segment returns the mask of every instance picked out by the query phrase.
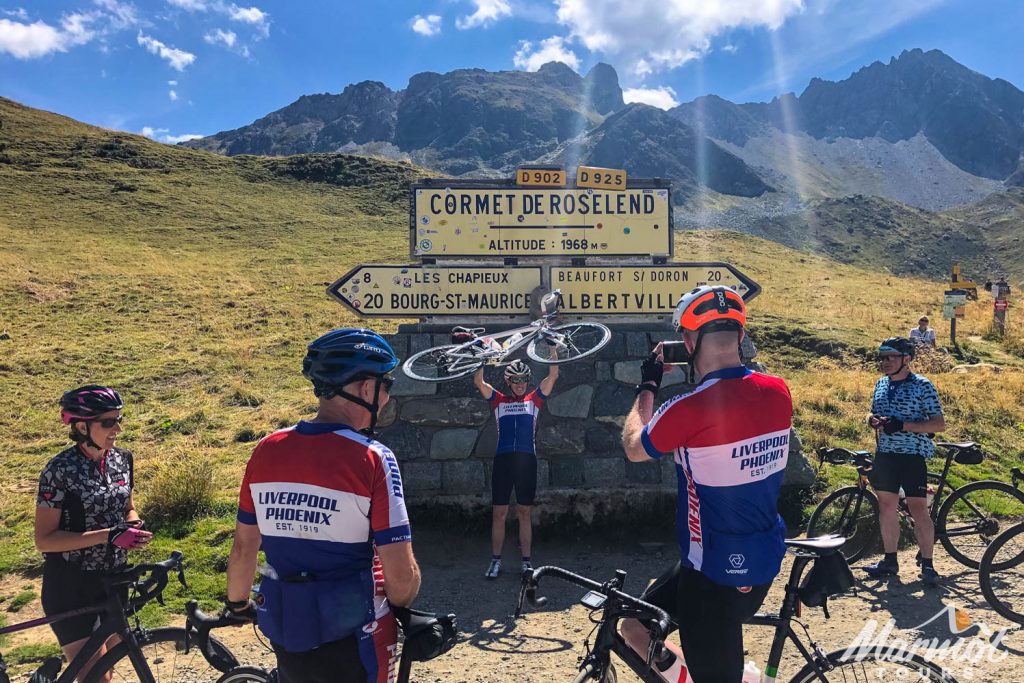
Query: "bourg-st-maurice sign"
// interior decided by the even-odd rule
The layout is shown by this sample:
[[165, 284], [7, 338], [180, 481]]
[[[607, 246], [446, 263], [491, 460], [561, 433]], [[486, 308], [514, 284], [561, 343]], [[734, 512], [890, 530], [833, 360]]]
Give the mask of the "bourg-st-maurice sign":
[[702, 285], [724, 285], [736, 290], [747, 301], [758, 295], [762, 289], [758, 284], [729, 264], [711, 262], [707, 263], [669, 263], [657, 265], [643, 265], [550, 267], [550, 286], [563, 292], [563, 313], [577, 315], [627, 315], [671, 313], [682, 294]]
[[512, 185], [470, 183], [466, 181], [434, 181], [413, 186], [410, 221], [410, 250], [413, 258], [481, 257], [543, 257], [672, 256], [671, 199], [667, 181], [632, 181], [626, 189], [525, 187]]
[[359, 265], [328, 286], [328, 293], [344, 305], [364, 317], [397, 317], [466, 316], [472, 318], [483, 316], [507, 316], [528, 315], [530, 306], [530, 293], [541, 284], [541, 266], [484, 266], [378, 265]]

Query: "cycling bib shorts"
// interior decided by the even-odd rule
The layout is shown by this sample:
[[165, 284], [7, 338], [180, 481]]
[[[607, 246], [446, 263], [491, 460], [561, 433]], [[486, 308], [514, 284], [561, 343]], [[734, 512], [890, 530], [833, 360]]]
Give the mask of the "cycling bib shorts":
[[509, 505], [512, 491], [515, 490], [517, 505], [533, 506], [535, 499], [537, 480], [537, 457], [531, 453], [514, 452], [495, 455], [492, 473], [492, 505]]

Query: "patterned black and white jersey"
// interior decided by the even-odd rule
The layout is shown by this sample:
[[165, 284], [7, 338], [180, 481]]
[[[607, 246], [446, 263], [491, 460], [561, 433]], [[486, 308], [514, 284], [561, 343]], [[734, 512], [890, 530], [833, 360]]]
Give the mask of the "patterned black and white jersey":
[[[91, 460], [75, 445], [63, 451], [48, 462], [40, 477], [36, 506], [62, 509], [59, 530], [79, 532], [108, 528], [125, 521], [134, 481], [132, 452], [117, 448], [111, 448], [101, 462]], [[86, 570], [111, 570], [127, 564], [127, 551], [108, 544], [102, 544], [83, 549], [59, 553], [45, 553], [49, 556], [59, 557]]]

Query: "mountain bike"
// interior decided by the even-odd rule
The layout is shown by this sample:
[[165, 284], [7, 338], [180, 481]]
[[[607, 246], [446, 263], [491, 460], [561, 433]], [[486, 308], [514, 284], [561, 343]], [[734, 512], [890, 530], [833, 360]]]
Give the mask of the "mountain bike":
[[[1024, 571], [1021, 566], [1024, 556], [1024, 522], [1011, 527], [998, 536], [988, 547], [982, 557], [979, 572], [979, 579], [982, 592], [989, 605], [1001, 616], [1018, 624], [1024, 625]], [[1015, 474], [1024, 478], [1019, 469], [1015, 469]]]
[[[803, 608], [799, 601], [800, 581], [807, 567], [839, 549], [847, 540], [841, 537], [785, 540], [795, 557], [785, 589], [785, 595], [779, 614], [758, 613], [747, 621], [747, 625], [773, 627], [775, 632], [763, 678], [775, 682], [786, 642], [791, 641], [806, 663], [790, 681], [794, 683], [846, 683], [850, 681], [881, 683], [912, 680], [939, 683], [956, 683], [955, 679], [944, 669], [915, 654], [894, 650], [885, 645], [876, 644], [825, 653], [814, 640], [807, 625], [800, 620]], [[544, 598], [536, 596], [537, 585], [542, 576], [551, 575], [590, 590], [581, 601], [590, 609], [597, 633], [594, 649], [590, 649], [590, 636], [584, 641], [584, 651], [574, 683], [589, 681], [615, 683], [617, 678], [610, 656], [613, 651], [644, 683], [665, 683], [652, 666], [667, 633], [675, 628], [674, 622], [669, 622], [667, 632], [663, 627], [661, 610], [619, 590], [626, 573], [619, 571], [611, 582], [601, 584], [558, 567], [541, 567], [523, 575], [516, 616], [520, 615], [524, 599], [537, 607], [545, 604]], [[625, 618], [636, 618], [647, 624], [652, 636], [651, 650], [646, 659], [631, 649], [617, 631], [619, 621]], [[802, 641], [793, 625], [795, 621], [802, 629], [808, 642]]]
[[[407, 608], [392, 607], [403, 636], [403, 642], [396, 683], [408, 683], [413, 661], [424, 661], [445, 653], [458, 642], [454, 614], [439, 618], [433, 614]], [[218, 656], [216, 649], [206, 645], [215, 640], [210, 631], [214, 629], [250, 623], [233, 615], [227, 610], [216, 616], [209, 615], [199, 609], [197, 601], [193, 600], [186, 604], [186, 625], [190, 640], [198, 645], [198, 650], [208, 657], [209, 664], [224, 673], [215, 683], [278, 683], [277, 669], [241, 665]], [[426, 636], [427, 647], [433, 648], [429, 655], [424, 655], [421, 647], [410, 647], [411, 639], [416, 639], [420, 636]], [[423, 645], [421, 640], [416, 645]]]
[[[1024, 520], [1024, 493], [1020, 489], [1021, 477], [1014, 476], [1012, 484], [991, 480], [972, 482], [957, 488], [948, 487], [948, 474], [953, 461], [967, 465], [975, 465], [982, 461], [984, 453], [977, 443], [937, 442], [935, 447], [944, 453], [945, 463], [941, 473], [929, 471], [927, 477], [929, 488], [935, 490], [928, 509], [935, 526], [935, 537], [952, 557], [965, 566], [978, 569], [984, 551], [1007, 525]], [[874, 457], [869, 451], [853, 451], [842, 448], [823, 447], [816, 451], [822, 464], [852, 464], [858, 469], [857, 485], [840, 488], [825, 497], [814, 510], [808, 522], [807, 536], [835, 534], [849, 539], [841, 551], [850, 563], [858, 560], [876, 546], [880, 538], [878, 497], [869, 488], [868, 474], [873, 466]], [[899, 515], [912, 526], [913, 520], [902, 496], [899, 502]], [[952, 489], [947, 498], [942, 497], [947, 488]]]
[[[107, 650], [86, 676], [85, 683], [98, 683], [108, 671], [113, 681], [136, 681], [140, 683], [173, 683], [185, 680], [196, 683], [213, 683], [220, 673], [208, 665], [208, 658], [218, 659], [228, 666], [237, 666], [237, 659], [219, 640], [212, 638], [205, 642], [202, 652], [191, 647], [187, 629], [171, 627], [147, 629], [141, 625], [137, 612], [152, 599], [163, 605], [162, 593], [168, 582], [168, 574], [176, 571], [179, 582], [185, 587], [181, 553], [176, 551], [164, 562], [138, 565], [103, 578], [108, 598], [98, 604], [1, 628], [0, 635], [47, 625], [77, 616], [96, 614], [101, 616], [101, 621], [80, 652], [61, 673], [62, 659], [57, 657], [48, 658], [30, 679], [33, 683], [71, 683], [111, 636], [118, 636], [120, 642]], [[6, 666], [0, 656], [0, 683], [10, 683]]]
[[440, 382], [452, 380], [471, 374], [484, 365], [502, 366], [511, 363], [516, 352], [523, 348], [530, 359], [542, 364], [562, 364], [582, 359], [597, 352], [607, 344], [611, 335], [610, 329], [601, 324], [588, 322], [556, 324], [562, 302], [561, 292], [556, 289], [541, 299], [539, 318], [528, 325], [497, 333], [487, 334], [485, 328], [453, 328], [452, 343], [423, 350], [409, 357], [403, 365], [403, 371], [413, 379], [426, 382]]

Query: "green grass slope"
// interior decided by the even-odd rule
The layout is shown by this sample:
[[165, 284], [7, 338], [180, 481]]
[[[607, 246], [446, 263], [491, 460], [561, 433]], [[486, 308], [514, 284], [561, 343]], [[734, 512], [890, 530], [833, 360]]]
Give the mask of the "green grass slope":
[[[127, 402], [123, 445], [137, 453], [138, 500], [151, 520], [166, 514], [149, 554], [155, 558], [178, 546], [187, 553], [192, 591], [209, 600], [222, 590], [238, 483], [255, 439], [314, 411], [313, 397], [299, 371], [305, 343], [326, 330], [358, 321], [325, 295], [324, 286], [359, 262], [402, 260], [408, 252], [407, 185], [422, 172], [410, 166], [342, 155], [315, 155], [283, 158], [223, 157], [95, 128], [0, 99], [0, 412], [3, 464], [0, 476], [0, 574], [36, 569], [41, 561], [31, 542], [35, 484], [42, 465], [67, 444], [55, 402], [66, 388], [92, 381], [118, 386]], [[923, 279], [902, 278], [740, 234], [708, 231], [678, 235], [677, 260], [729, 260], [760, 283], [766, 292], [751, 305], [752, 333], [763, 351], [761, 360], [791, 383], [797, 405], [797, 422], [808, 444], [869, 445], [862, 422], [875, 372], [862, 358], [879, 338], [907, 330], [922, 311], [937, 319], [943, 284]], [[982, 302], [971, 306], [960, 333], [977, 355], [1010, 368], [1006, 372], [956, 375], [939, 366], [933, 374], [947, 402], [951, 436], [982, 439], [1005, 457], [963, 476], [1002, 475], [1012, 455], [1024, 448], [1021, 358], [1017, 347], [984, 339], [990, 307]], [[189, 500], [213, 501], [193, 516]], [[397, 323], [377, 321], [373, 326], [387, 333]], [[172, 592], [168, 610], [181, 608]]]

